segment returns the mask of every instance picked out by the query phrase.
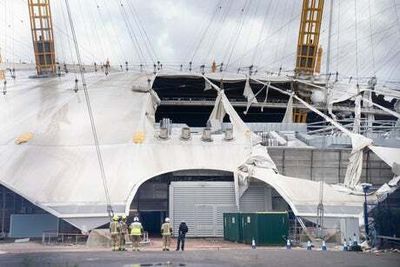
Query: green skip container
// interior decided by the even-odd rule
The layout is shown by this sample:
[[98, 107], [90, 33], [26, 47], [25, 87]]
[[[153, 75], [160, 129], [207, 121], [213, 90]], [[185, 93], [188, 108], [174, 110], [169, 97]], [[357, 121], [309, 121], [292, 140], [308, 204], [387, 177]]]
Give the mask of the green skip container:
[[224, 232], [224, 240], [226, 240], [234, 242], [242, 242], [242, 233], [241, 218], [240, 213], [225, 213], [223, 214]]
[[289, 220], [288, 212], [260, 212], [256, 213], [240, 213], [242, 229], [242, 241], [247, 244], [251, 244], [254, 237], [256, 245], [266, 246], [283, 245], [287, 244], [285, 240], [288, 236]]

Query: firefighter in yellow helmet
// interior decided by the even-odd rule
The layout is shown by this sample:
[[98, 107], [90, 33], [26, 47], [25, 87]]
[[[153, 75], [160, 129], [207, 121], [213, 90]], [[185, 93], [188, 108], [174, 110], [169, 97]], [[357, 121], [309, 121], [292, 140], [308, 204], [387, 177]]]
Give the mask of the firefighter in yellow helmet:
[[126, 215], [122, 215], [120, 223], [120, 237], [119, 235], [120, 246], [119, 250], [124, 251], [126, 251], [125, 245], [126, 243], [126, 238], [128, 234], [128, 230], [127, 219]]
[[130, 226], [130, 235], [132, 243], [132, 251], [139, 251], [139, 244], [141, 240], [141, 236], [144, 232], [144, 230], [142, 225], [140, 222], [138, 217], [134, 217], [134, 221]]
[[113, 220], [114, 221], [110, 222], [110, 229], [112, 245], [112, 251], [116, 251], [119, 250], [119, 240], [120, 230], [120, 226], [119, 221], [118, 223], [119, 217], [116, 215], [113, 216]]
[[170, 219], [167, 217], [161, 227], [161, 231], [163, 243], [163, 251], [169, 251], [171, 241], [172, 229], [170, 222]]

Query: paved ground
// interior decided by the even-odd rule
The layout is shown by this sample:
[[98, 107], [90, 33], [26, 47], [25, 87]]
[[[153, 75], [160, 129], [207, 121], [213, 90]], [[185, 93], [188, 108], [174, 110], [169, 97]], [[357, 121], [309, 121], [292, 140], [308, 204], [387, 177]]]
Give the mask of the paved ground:
[[390, 267], [388, 266], [398, 267], [400, 262], [400, 254], [388, 254], [377, 256], [373, 254], [327, 251], [329, 252], [297, 250], [286, 250], [278, 248], [272, 249], [259, 248], [255, 250], [246, 249], [205, 250], [178, 252], [174, 251], [168, 252], [155, 251], [131, 252], [122, 252], [96, 251], [90, 252], [86, 251], [82, 252], [49, 252], [18, 254], [13, 253], [0, 255], [0, 266], [5, 266], [9, 267], [18, 266], [61, 266], [65, 267], [86, 266], [128, 266], [132, 267], [145, 266], [176, 266], [197, 267], [201, 266], [210, 267], [251, 266], [284, 266], [307, 267], [313, 266], [336, 267], [341, 266], [358, 267], [367, 266]]
[[282, 247], [259, 247], [253, 250], [247, 245], [230, 243], [220, 240], [203, 240], [189, 240], [187, 250], [183, 252], [170, 251], [166, 252], [160, 251], [159, 240], [154, 240], [151, 246], [144, 247], [141, 252], [113, 252], [105, 248], [90, 248], [81, 245], [75, 246], [42, 246], [41, 244], [32, 242], [19, 244], [0, 244], [0, 266], [12, 267], [17, 266], [55, 266], [64, 267], [87, 266], [119, 266], [134, 267], [147, 266], [170, 267], [174, 266], [197, 267], [203, 266], [207, 267], [254, 266], [279, 266], [308, 267], [313, 266], [336, 267], [342, 266], [357, 267], [365, 266], [382, 267], [400, 266], [400, 253], [383, 253], [379, 254], [342, 252], [331, 247], [326, 253], [319, 250], [308, 251], [300, 248], [287, 250]]

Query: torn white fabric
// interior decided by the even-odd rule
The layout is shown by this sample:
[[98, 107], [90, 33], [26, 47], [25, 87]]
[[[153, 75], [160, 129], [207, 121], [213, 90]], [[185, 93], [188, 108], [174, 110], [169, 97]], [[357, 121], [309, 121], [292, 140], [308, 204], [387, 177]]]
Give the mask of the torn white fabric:
[[362, 87], [358, 88], [356, 84], [340, 83], [335, 83], [329, 93], [328, 98], [328, 104], [333, 104], [342, 102], [350, 99], [355, 97], [357, 95], [367, 89]]
[[253, 147], [252, 152], [249, 158], [246, 160], [246, 164], [250, 166], [255, 166], [261, 168], [265, 168], [270, 169], [277, 170], [277, 168], [275, 164], [269, 155], [266, 147], [259, 144]]
[[400, 176], [396, 176], [387, 183], [386, 183], [379, 188], [375, 193], [376, 196], [379, 202], [380, 202], [386, 199], [388, 195], [389, 195], [398, 189], [400, 180]]
[[344, 186], [354, 189], [358, 183], [361, 177], [362, 172], [363, 154], [363, 149], [368, 146], [372, 144], [372, 140], [359, 135], [352, 134], [351, 138], [352, 144], [352, 151], [349, 158], [349, 163], [347, 167], [344, 182]]
[[394, 163], [400, 164], [400, 148], [385, 147], [377, 146], [370, 145], [369, 148], [380, 158], [387, 164], [392, 168]]
[[[353, 133], [345, 128], [340, 124], [321, 112], [317, 109], [296, 95], [294, 93], [293, 96], [295, 98], [305, 106], [335, 126], [345, 134], [351, 138], [352, 142], [352, 152], [349, 159], [349, 163], [346, 172], [345, 185], [351, 188], [354, 188], [360, 180], [362, 168], [362, 160], [363, 154], [362, 150], [367, 146], [373, 143], [372, 139], [370, 139], [359, 134]], [[291, 95], [292, 94], [274, 86], [270, 85], [271, 88], [280, 92], [287, 95]], [[265, 84], [265, 83], [258, 80], [254, 79], [258, 83]]]
[[254, 94], [250, 85], [249, 78], [247, 78], [246, 81], [245, 86], [243, 92], [243, 96], [245, 96], [247, 100], [248, 104], [248, 106], [252, 104], [250, 103], [258, 103], [258, 102]]
[[252, 176], [254, 167], [269, 169], [275, 170], [273, 171], [277, 173], [277, 168], [275, 164], [269, 155], [266, 147], [259, 144], [253, 146], [251, 154], [244, 164], [240, 165], [234, 173], [235, 196], [236, 204], [239, 208], [240, 199], [245, 192], [248, 188], [249, 183], [248, 178]]
[[205, 86], [204, 91], [211, 90], [212, 88], [211, 84], [206, 80], [205, 81]]
[[222, 95], [223, 94], [219, 93], [216, 99], [213, 110], [212, 111], [209, 118], [209, 121], [211, 124], [212, 131], [216, 131], [220, 130], [223, 122], [223, 120], [226, 114], [223, 103], [222, 102]]
[[382, 106], [378, 104], [377, 104], [370, 100], [365, 98], [363, 98], [363, 101], [367, 102], [373, 105], [374, 106], [379, 107], [377, 108], [381, 109], [391, 115], [397, 118], [398, 119], [400, 119], [400, 114], [396, 112]]
[[282, 121], [282, 123], [293, 123], [293, 95], [291, 95], [288, 101], [287, 106], [287, 108], [284, 117]]
[[353, 127], [353, 133], [360, 133], [361, 119], [361, 95], [357, 95], [355, 99], [355, 107], [354, 111], [355, 115]]
[[216, 85], [210, 81], [207, 77], [203, 76], [204, 79], [208, 81], [213, 88], [218, 91], [220, 96], [221, 96], [221, 100], [220, 100], [223, 106], [224, 110], [229, 117], [229, 119], [232, 124], [235, 136], [235, 132], [240, 133], [240, 137], [244, 135], [248, 137], [249, 141], [249, 143], [253, 144], [257, 144], [261, 141], [261, 137], [252, 132], [239, 116], [229, 101], [224, 92], [224, 90], [222, 90]]
[[[273, 187], [284, 199], [289, 205], [297, 217], [298, 216], [306, 216], [313, 217], [317, 216], [317, 207], [320, 201], [319, 200], [320, 182], [284, 176], [276, 173], [271, 169], [253, 167], [252, 177], [263, 181]], [[363, 195], [352, 195], [342, 191], [337, 190], [337, 186], [335, 187], [329, 184], [324, 184], [324, 216], [340, 218], [345, 217], [351, 217], [362, 218], [363, 210], [363, 205], [364, 199]], [[369, 196], [370, 201], [376, 201], [375, 196]]]

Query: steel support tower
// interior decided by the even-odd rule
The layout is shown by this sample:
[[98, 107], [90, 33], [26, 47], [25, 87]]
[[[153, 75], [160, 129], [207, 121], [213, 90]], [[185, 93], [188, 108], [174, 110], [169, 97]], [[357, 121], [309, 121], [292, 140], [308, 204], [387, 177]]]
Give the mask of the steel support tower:
[[29, 9], [32, 38], [34, 50], [37, 74], [40, 75], [47, 75], [56, 73], [55, 48], [54, 43], [53, 26], [50, 5], [50, 0], [28, 0], [28, 5]]
[[320, 31], [324, 4], [324, 0], [303, 0], [303, 4], [301, 18], [298, 40], [297, 48], [296, 67], [295, 71], [297, 75], [313, 75], [315, 68], [316, 64], [317, 52], [319, 45]]
[[0, 81], [3, 80], [5, 80], [5, 75], [4, 71], [1, 66], [3, 62], [2, 63], [1, 49], [0, 51]]

